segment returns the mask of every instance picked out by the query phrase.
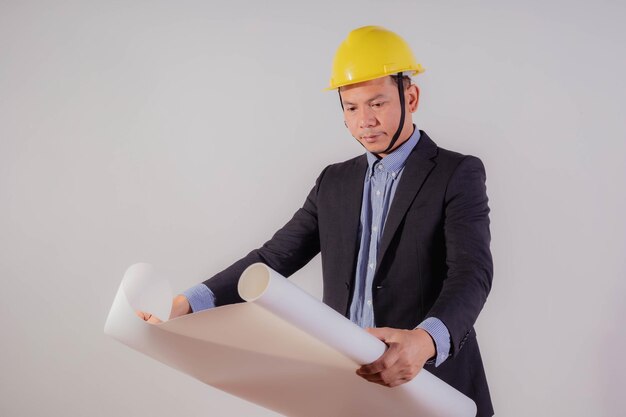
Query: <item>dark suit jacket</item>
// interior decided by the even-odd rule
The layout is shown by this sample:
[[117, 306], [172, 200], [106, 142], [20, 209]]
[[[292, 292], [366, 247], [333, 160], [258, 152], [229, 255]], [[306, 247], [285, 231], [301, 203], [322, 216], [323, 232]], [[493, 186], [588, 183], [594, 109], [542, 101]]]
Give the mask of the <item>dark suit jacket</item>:
[[[492, 416], [493, 409], [473, 326], [490, 290], [492, 278], [489, 223], [484, 166], [477, 157], [463, 155], [440, 148], [422, 131], [420, 140], [408, 158], [388, 214], [379, 250], [373, 290], [374, 313], [377, 327], [412, 329], [427, 317], [437, 317], [448, 327], [451, 339], [451, 356], [439, 367], [425, 365], [426, 369], [467, 395], [476, 402], [479, 416]], [[287, 278], [306, 264], [321, 250], [324, 288], [323, 301], [343, 315], [348, 316], [358, 251], [358, 233], [364, 178], [368, 166], [365, 154], [347, 161], [328, 166], [320, 175], [301, 209], [296, 212], [292, 219], [261, 247], [205, 282], [215, 295], [217, 305], [240, 302], [236, 286], [237, 280], [246, 267], [257, 262], [263, 262]]]

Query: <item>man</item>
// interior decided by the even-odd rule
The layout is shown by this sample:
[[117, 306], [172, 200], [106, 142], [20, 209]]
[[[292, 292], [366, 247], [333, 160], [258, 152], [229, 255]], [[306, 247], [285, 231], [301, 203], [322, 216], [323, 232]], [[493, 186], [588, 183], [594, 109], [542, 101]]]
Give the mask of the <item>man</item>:
[[[241, 302], [236, 289], [237, 281], [245, 267], [261, 261], [288, 278], [321, 251], [324, 285], [323, 301], [386, 343], [389, 347], [380, 359], [358, 369], [357, 374], [369, 381], [391, 387], [410, 381], [424, 367], [477, 402], [478, 416], [491, 416], [493, 411], [473, 325], [489, 293], [492, 277], [489, 223], [484, 169], [480, 159], [439, 148], [423, 131], [417, 130], [411, 119], [418, 106], [419, 90], [405, 74], [414, 75], [423, 71], [405, 41], [394, 33], [380, 27], [368, 26], [352, 31], [338, 49], [334, 60], [330, 89], [338, 89], [346, 126], [352, 135], [367, 150], [364, 155], [325, 168], [304, 203], [291, 220], [263, 245], [215, 276], [175, 297], [172, 305], [171, 318], [219, 305]], [[160, 321], [147, 313], [137, 313], [148, 322]]]

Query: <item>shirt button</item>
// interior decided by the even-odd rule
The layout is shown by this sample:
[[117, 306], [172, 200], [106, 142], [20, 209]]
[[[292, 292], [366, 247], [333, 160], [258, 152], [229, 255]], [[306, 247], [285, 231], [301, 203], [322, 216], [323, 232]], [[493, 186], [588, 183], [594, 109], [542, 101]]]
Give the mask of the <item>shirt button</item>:
[[383, 166], [379, 164], [378, 167], [379, 170], [382, 170], [383, 168]]
[[378, 229], [377, 226], [373, 226], [372, 229], [375, 233]]
[[370, 263], [369, 266], [371, 269], [374, 269], [374, 263]]
[[391, 172], [393, 173], [391, 174], [393, 178], [395, 178], [397, 174], [395, 172]]
[[376, 193], [377, 196], [381, 195], [380, 194], [380, 190], [377, 190]]
[[367, 305], [371, 307], [372, 303], [372, 301], [371, 300], [367, 300]]

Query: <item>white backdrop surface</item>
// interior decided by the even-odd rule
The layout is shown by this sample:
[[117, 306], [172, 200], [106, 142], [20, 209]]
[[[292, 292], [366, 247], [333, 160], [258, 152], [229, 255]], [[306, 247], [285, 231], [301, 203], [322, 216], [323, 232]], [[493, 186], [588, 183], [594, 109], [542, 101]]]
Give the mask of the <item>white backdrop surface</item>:
[[[204, 279], [264, 242], [302, 203], [318, 174], [327, 164], [351, 158], [362, 151], [343, 126], [336, 94], [321, 91], [326, 85], [334, 50], [350, 29], [367, 24], [385, 25], [407, 39], [427, 72], [415, 78], [422, 91], [416, 121], [440, 146], [481, 157], [487, 168], [495, 265], [494, 288], [476, 326], [497, 416], [617, 416], [625, 413], [626, 337], [624, 330], [626, 282], [626, 173], [626, 128], [622, 115], [626, 102], [623, 17], [626, 9], [622, 2], [407, 2], [349, 1], [340, 2], [64, 1], [0, 1], [0, 271], [3, 299], [0, 305], [0, 415], [7, 416], [51, 415], [56, 416], [169, 415], [268, 416], [277, 415], [217, 391], [148, 359], [107, 338], [101, 329], [123, 272], [131, 263], [153, 262], [181, 290]], [[320, 264], [317, 257], [294, 280], [314, 295], [321, 296]]]

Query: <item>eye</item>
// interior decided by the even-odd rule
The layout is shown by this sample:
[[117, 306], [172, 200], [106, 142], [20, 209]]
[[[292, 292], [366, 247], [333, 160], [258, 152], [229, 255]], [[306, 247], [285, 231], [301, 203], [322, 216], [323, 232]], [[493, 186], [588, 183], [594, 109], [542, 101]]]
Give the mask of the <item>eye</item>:
[[353, 106], [348, 106], [350, 107], [346, 107], [345, 110], [348, 112], [353, 112], [357, 109]]
[[379, 108], [383, 106], [384, 102], [375, 102], [371, 103], [371, 105], [373, 108]]

